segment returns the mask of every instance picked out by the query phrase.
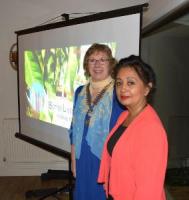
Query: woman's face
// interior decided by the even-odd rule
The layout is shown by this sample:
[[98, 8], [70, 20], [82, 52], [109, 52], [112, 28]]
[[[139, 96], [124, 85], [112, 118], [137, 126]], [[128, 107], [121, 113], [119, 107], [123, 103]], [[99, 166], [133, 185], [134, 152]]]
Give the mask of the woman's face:
[[140, 78], [134, 69], [130, 67], [126, 67], [128, 68], [121, 68], [117, 75], [116, 80], [116, 92], [119, 102], [128, 108], [136, 108], [136, 109], [140, 106], [146, 104], [146, 97], [150, 91], [149, 86], [146, 86]]
[[97, 51], [95, 52], [89, 56], [88, 61], [88, 70], [91, 77], [94, 82], [105, 80], [110, 74], [110, 64], [108, 56], [105, 52]]

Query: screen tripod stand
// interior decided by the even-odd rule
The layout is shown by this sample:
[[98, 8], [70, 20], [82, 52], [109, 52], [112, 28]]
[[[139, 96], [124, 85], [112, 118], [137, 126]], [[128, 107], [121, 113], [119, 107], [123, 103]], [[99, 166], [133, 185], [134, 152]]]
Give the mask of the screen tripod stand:
[[65, 185], [65, 186], [57, 188], [53, 188], [41, 189], [27, 191], [25, 195], [26, 198], [36, 197], [36, 198], [40, 197], [39, 198], [38, 200], [43, 200], [51, 196], [52, 196], [56, 199], [59, 200], [58, 194], [68, 192], [69, 194], [69, 200], [73, 200], [73, 196], [74, 180], [71, 170], [71, 159], [69, 159], [69, 169], [68, 171], [62, 170], [47, 170], [49, 171], [45, 174], [42, 174], [41, 178], [45, 180], [46, 179], [51, 179], [57, 177], [59, 178], [57, 179], [64, 179], [68, 180], [68, 184]]
[[[35, 197], [40, 197], [39, 200], [41, 200], [45, 199], [50, 196], [52, 196], [56, 197], [57, 200], [59, 198], [55, 196], [63, 192], [69, 192], [69, 200], [72, 200], [73, 198], [74, 179], [71, 169], [71, 154], [68, 152], [59, 148], [53, 146], [45, 143], [41, 141], [36, 140], [26, 135], [19, 133], [15, 133], [15, 137], [25, 141], [29, 143], [45, 150], [61, 157], [67, 160], [68, 160], [68, 171], [60, 170], [57, 171], [59, 171], [58, 174], [55, 175], [59, 178], [61, 173], [62, 179], [68, 180], [68, 184], [66, 186], [59, 188], [51, 188], [45, 189], [31, 190], [26, 192], [25, 195], [26, 198]], [[52, 175], [51, 170], [49, 174], [52, 176]], [[52, 171], [56, 171], [56, 170], [52, 170]]]

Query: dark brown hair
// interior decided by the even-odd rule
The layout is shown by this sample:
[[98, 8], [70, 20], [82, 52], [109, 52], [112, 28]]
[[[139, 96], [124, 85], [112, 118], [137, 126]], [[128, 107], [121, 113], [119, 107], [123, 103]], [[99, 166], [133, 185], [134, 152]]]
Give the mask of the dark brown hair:
[[114, 78], [116, 78], [119, 71], [123, 68], [130, 68], [134, 69], [142, 81], [146, 86], [150, 83], [152, 83], [152, 87], [150, 87], [150, 91], [147, 97], [147, 101], [150, 102], [152, 102], [153, 98], [153, 93], [155, 92], [156, 88], [156, 77], [154, 72], [151, 66], [144, 62], [139, 56], [131, 55], [131, 56], [121, 59], [117, 64], [114, 69]]

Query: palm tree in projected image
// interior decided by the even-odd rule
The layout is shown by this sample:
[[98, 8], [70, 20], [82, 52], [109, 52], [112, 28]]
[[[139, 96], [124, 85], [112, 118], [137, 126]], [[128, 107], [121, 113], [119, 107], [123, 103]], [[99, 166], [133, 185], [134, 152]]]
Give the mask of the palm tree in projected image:
[[[80, 60], [80, 47], [70, 47], [68, 48], [57, 48], [45, 49], [33, 51], [25, 51], [24, 57], [25, 59], [25, 80], [27, 87], [27, 92], [26, 96], [28, 101], [27, 112], [26, 110], [28, 116], [39, 119], [43, 121], [54, 123], [54, 119], [57, 114], [61, 109], [61, 98], [65, 98], [72, 103], [73, 99], [73, 95], [76, 85], [78, 85], [77, 80], [78, 80], [77, 73], [81, 71]], [[85, 79], [81, 75], [79, 81], [84, 83]]]

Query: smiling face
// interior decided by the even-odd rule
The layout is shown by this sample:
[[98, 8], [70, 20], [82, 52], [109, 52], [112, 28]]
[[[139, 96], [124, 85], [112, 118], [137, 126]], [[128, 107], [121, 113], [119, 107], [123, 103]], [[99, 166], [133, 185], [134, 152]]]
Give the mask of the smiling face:
[[150, 90], [150, 85], [145, 85], [138, 75], [134, 68], [130, 67], [124, 67], [120, 69], [116, 77], [116, 92], [118, 99], [122, 105], [126, 106], [129, 109], [137, 109], [141, 107], [147, 103], [146, 97], [148, 94]]
[[89, 56], [88, 61], [88, 66], [87, 64], [88, 70], [92, 80], [96, 82], [99, 81], [105, 80], [109, 75], [110, 77], [110, 62], [107, 54], [105, 53], [107, 52], [99, 51], [95, 51], [94, 53]]

